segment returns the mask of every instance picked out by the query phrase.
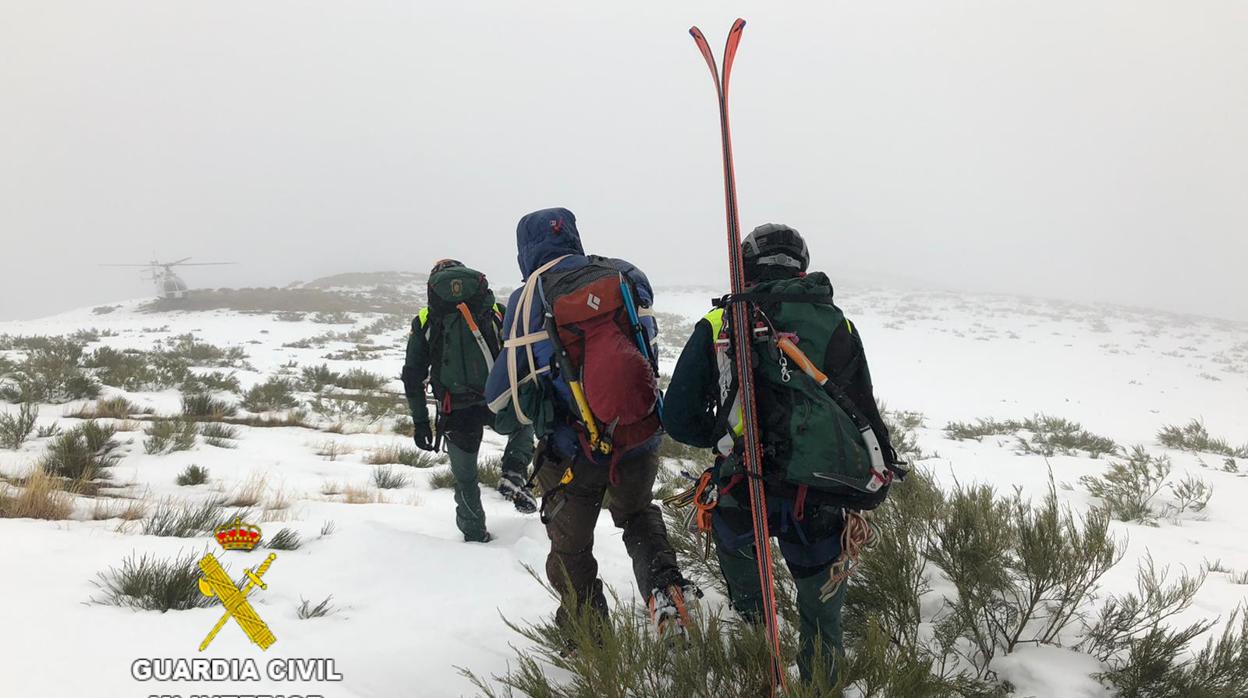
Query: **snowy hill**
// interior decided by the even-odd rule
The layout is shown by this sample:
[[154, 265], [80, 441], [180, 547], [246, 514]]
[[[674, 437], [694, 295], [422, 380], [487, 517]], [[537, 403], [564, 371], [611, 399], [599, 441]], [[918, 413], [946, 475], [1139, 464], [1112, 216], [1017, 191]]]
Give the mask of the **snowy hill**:
[[[505, 672], [518, 639], [499, 619], [535, 619], [553, 612], [555, 604], [525, 569], [543, 567], [548, 540], [536, 516], [523, 516], [486, 487], [483, 495], [493, 543], [465, 545], [455, 527], [451, 490], [434, 486], [445, 466], [412, 467], [399, 380], [407, 324], [419, 301], [420, 278], [398, 277], [363, 283], [347, 275], [302, 287], [345, 297], [361, 294], [373, 312], [333, 308], [154, 308], [142, 300], [31, 321], [0, 323], [0, 374], [28, 356], [31, 336], [71, 336], [98, 365], [85, 371], [110, 376], [97, 399], [39, 404], [36, 433], [17, 449], [0, 451], [0, 496], [13, 496], [58, 437], [111, 398], [126, 398], [127, 414], [98, 420], [116, 427], [117, 459], [106, 482], [76, 495], [63, 520], [0, 518], [6, 574], [0, 577], [0, 655], [10, 670], [0, 682], [3, 695], [124, 697], [211, 692], [324, 694], [336, 698], [475, 694], [456, 666], [487, 676]], [[1172, 460], [1171, 482], [1192, 474], [1214, 492], [1203, 510], [1158, 517], [1154, 525], [1114, 520], [1110, 529], [1125, 542], [1126, 556], [1103, 580], [1104, 593], [1134, 592], [1137, 562], [1147, 554], [1176, 570], [1213, 567], [1192, 606], [1174, 621], [1227, 617], [1248, 598], [1248, 453], [1233, 453], [1248, 437], [1248, 324], [1035, 299], [840, 287], [838, 301], [863, 334], [878, 396], [891, 410], [922, 414], [914, 433], [923, 466], [944, 487], [975, 482], [1043, 497], [1052, 474], [1061, 501], [1084, 513], [1097, 504], [1079, 477], [1104, 473], [1113, 457], [1080, 452], [1044, 454], [1023, 422], [1040, 414], [1073, 421], [1125, 448], [1135, 444]], [[109, 605], [100, 575], [143, 557], [162, 560], [219, 551], [209, 532], [161, 536], [157, 515], [212, 501], [224, 502], [221, 514], [242, 506], [268, 539], [287, 528], [303, 542], [297, 549], [278, 550], [265, 589], [249, 598], [280, 640], [262, 655], [231, 621], [202, 655], [196, 647], [221, 615], [220, 605], [159, 613]], [[130, 673], [137, 658], [333, 657], [341, 682], [139, 682]], [[1024, 696], [1111, 695], [1088, 675], [1102, 669], [1093, 659], [1050, 647], [1028, 647], [1000, 659], [994, 669]], [[205, 394], [231, 407], [232, 416], [216, 416], [234, 435], [213, 437], [203, 430], [184, 451], [148, 445], [160, 417], [182, 414], [184, 393]], [[596, 552], [604, 579], [626, 598], [633, 596], [631, 565], [607, 516], [598, 521]], [[714, 289], [659, 290], [658, 311], [677, 339], [706, 309]], [[1195, 420], [1229, 443], [1230, 455], [1169, 448], [1158, 442], [1159, 430]], [[953, 439], [945, 426], [984, 419], [1016, 425], [974, 438]], [[219, 554], [235, 578], [269, 551]], [[179, 485], [176, 479], [192, 464], [208, 470], [205, 484]], [[324, 617], [301, 618], [299, 610], [333, 596]], [[664, 341], [663, 365], [669, 373], [682, 341]], [[504, 440], [487, 432], [485, 455], [499, 454]], [[165, 365], [187, 362], [191, 378]], [[711, 593], [706, 608], [721, 608], [725, 601]], [[18, 406], [0, 402], [0, 412], [16, 416]], [[113, 354], [138, 357], [125, 366]]]

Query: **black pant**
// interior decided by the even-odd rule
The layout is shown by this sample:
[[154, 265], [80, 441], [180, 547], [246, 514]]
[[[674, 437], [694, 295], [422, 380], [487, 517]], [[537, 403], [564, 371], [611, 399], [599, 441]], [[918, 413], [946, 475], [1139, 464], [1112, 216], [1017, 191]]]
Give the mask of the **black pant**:
[[547, 579], [563, 594], [573, 593], [577, 601], [604, 611], [606, 606], [598, 580], [598, 564], [593, 554], [594, 530], [604, 496], [610, 494], [608, 508], [616, 527], [622, 529], [625, 547], [632, 560], [638, 589], [645, 598], [655, 588], [677, 583], [682, 580], [659, 507], [652, 503], [652, 490], [660, 461], [654, 452], [624, 456], [616, 467], [620, 484], [610, 485], [607, 467], [579, 457], [573, 466], [574, 478], [565, 486], [559, 486], [567, 464], [546, 461], [545, 449], [540, 450], [536, 467], [541, 468], [538, 481], [545, 495], [543, 507], [550, 519], [546, 527], [551, 546], [546, 565]]

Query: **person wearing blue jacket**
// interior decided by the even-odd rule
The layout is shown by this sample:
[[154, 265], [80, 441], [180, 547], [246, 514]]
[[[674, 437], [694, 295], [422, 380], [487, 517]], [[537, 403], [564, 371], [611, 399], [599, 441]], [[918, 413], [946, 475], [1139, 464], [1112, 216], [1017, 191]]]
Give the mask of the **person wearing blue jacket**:
[[[547, 310], [541, 280], [593, 264], [606, 264], [621, 272], [633, 290], [642, 312], [641, 323], [652, 353], [658, 326], [648, 312], [653, 303], [653, 290], [643, 271], [626, 261], [585, 255], [573, 213], [561, 207], [536, 211], [521, 218], [517, 227], [518, 264], [524, 278], [532, 281], [511, 294], [503, 323], [504, 348], [487, 381], [486, 398], [491, 409], [499, 414], [498, 427], [505, 432], [533, 423], [539, 440], [534, 466], [543, 497], [542, 511], [551, 545], [546, 564], [547, 579], [565, 600], [555, 619], [565, 625], [574, 609], [587, 608], [605, 618], [607, 604], [593, 551], [595, 526], [605, 495], [609, 495], [608, 509], [616, 527], [621, 529], [639, 590], [649, 596], [651, 615], [661, 631], [668, 621], [685, 622], [685, 608], [701, 593], [681, 575], [659, 508], [652, 502], [652, 489], [660, 464], [657, 451], [661, 436], [656, 433], [623, 453], [587, 455], [585, 445], [586, 428], [568, 382], [559, 369], [555, 347], [547, 335], [533, 331], [545, 327]], [[516, 324], [523, 313], [530, 336], [519, 338]], [[655, 392], [654, 383], [635, 388]], [[577, 607], [565, 607], [570, 599]]]

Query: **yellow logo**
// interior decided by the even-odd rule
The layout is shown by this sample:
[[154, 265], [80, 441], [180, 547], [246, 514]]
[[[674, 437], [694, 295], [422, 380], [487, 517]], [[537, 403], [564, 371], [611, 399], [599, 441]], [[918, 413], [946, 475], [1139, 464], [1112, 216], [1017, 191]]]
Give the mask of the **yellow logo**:
[[[248, 601], [248, 596], [255, 586], [263, 590], [268, 588], [262, 578], [277, 557], [271, 553], [257, 568], [245, 570], [246, 582], [241, 588], [236, 586], [219, 562], [211, 553], [207, 553], [198, 563], [203, 575], [198, 581], [198, 588], [205, 597], [218, 597], [225, 609], [225, 613], [207, 635], [199, 647], [199, 651], [204, 651], [232, 616], [251, 641], [265, 650], [276, 641], [276, 637]], [[261, 538], [261, 532], [258, 527], [243, 523], [237, 517], [232, 524], [220, 526], [214, 532], [214, 536], [224, 549], [249, 551], [255, 548]]]
[[225, 550], [237, 550], [250, 551], [256, 547], [262, 536], [261, 528], [241, 522], [240, 518], [236, 517], [233, 523], [220, 526], [214, 530], [214, 537]]

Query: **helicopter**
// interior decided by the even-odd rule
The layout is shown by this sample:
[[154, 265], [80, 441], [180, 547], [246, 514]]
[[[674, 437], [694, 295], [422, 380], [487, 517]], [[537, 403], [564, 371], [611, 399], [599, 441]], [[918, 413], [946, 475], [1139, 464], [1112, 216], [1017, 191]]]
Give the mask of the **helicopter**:
[[231, 262], [188, 262], [191, 258], [187, 257], [173, 262], [161, 262], [153, 260], [145, 264], [104, 264], [100, 266], [121, 267], [139, 267], [144, 269], [143, 278], [154, 282], [159, 298], [169, 300], [186, 298], [188, 291], [188, 286], [172, 269], [176, 266], [193, 266], [226, 265], [235, 264]]

